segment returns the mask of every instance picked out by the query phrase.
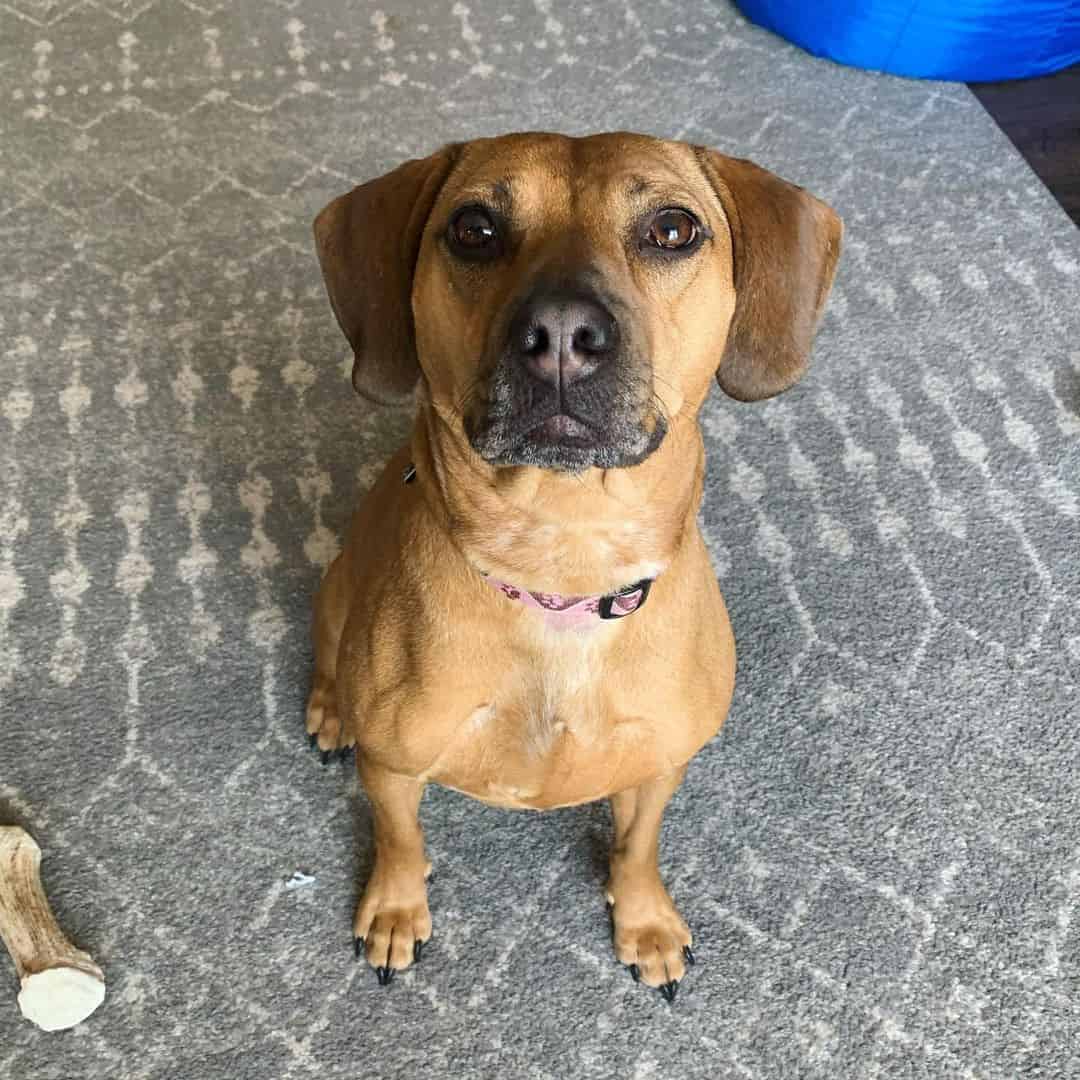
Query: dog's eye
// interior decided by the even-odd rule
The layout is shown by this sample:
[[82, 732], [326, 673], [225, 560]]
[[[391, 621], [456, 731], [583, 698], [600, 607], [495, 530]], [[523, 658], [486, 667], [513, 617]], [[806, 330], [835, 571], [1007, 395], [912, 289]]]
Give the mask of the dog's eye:
[[487, 211], [479, 207], [466, 207], [456, 213], [450, 223], [448, 231], [448, 241], [451, 248], [456, 254], [466, 258], [488, 258], [498, 253], [500, 246], [499, 232], [493, 219]]
[[654, 215], [649, 224], [645, 236], [646, 243], [664, 251], [678, 251], [687, 249], [695, 245], [701, 233], [699, 224], [689, 212], [676, 208], [666, 208]]

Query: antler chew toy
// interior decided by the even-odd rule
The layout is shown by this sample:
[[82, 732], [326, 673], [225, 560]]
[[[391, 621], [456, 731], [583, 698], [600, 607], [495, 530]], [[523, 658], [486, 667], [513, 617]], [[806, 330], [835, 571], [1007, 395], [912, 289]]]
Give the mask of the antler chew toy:
[[58, 925], [42, 888], [39, 871], [41, 852], [36, 842], [21, 827], [0, 827], [0, 935], [14, 962], [22, 986], [17, 1000], [23, 1015], [45, 1030], [52, 1031], [73, 1027], [91, 1014], [105, 998], [104, 974], [88, 954], [72, 945]]

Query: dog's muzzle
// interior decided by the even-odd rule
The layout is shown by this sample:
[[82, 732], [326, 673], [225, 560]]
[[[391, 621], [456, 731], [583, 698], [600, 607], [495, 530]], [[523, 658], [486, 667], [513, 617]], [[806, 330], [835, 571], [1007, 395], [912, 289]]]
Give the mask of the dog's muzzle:
[[529, 465], [573, 471], [595, 466], [607, 468], [637, 464], [660, 443], [665, 430], [659, 415], [647, 422], [652, 398], [651, 367], [636, 356], [628, 333], [607, 302], [590, 289], [536, 289], [520, 303], [509, 320], [501, 350], [487, 389], [486, 412], [469, 433], [474, 448], [492, 464]]

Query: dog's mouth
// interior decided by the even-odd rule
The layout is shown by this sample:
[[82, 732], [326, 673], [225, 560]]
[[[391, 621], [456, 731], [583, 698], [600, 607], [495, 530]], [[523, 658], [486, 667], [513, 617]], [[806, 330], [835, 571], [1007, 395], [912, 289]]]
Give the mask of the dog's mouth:
[[533, 395], [523, 395], [512, 377], [495, 373], [484, 396], [478, 398], [466, 415], [465, 432], [472, 447], [487, 463], [498, 466], [534, 466], [558, 471], [579, 472], [589, 468], [619, 468], [637, 465], [658, 448], [668, 429], [662, 415], [642, 407], [639, 394], [633, 394], [634, 401], [586, 402], [594, 406], [588, 415], [552, 395], [544, 395], [538, 402]]
[[568, 413], [557, 413], [537, 424], [527, 433], [527, 437], [537, 443], [559, 444], [584, 447], [596, 444], [596, 434], [592, 427]]

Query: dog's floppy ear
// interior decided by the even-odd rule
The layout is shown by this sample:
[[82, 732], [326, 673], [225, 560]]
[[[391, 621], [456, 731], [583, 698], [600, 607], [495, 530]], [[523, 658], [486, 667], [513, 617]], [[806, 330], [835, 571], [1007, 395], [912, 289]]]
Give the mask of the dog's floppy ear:
[[806, 368], [816, 327], [832, 284], [840, 252], [843, 228], [840, 218], [824, 202], [753, 163], [696, 146], [698, 158], [721, 203], [731, 230], [734, 264], [735, 308], [725, 350], [717, 371], [718, 383], [729, 396], [742, 401], [760, 400], [782, 392], [798, 380]]
[[317, 252], [331, 306], [339, 324], [354, 351], [353, 386], [361, 395], [380, 403], [396, 403], [408, 398], [419, 378], [411, 302], [413, 275], [425, 226], [433, 204], [456, 159], [457, 147], [449, 146], [424, 159], [410, 160], [386, 175], [359, 186], [328, 204], [313, 222]]

